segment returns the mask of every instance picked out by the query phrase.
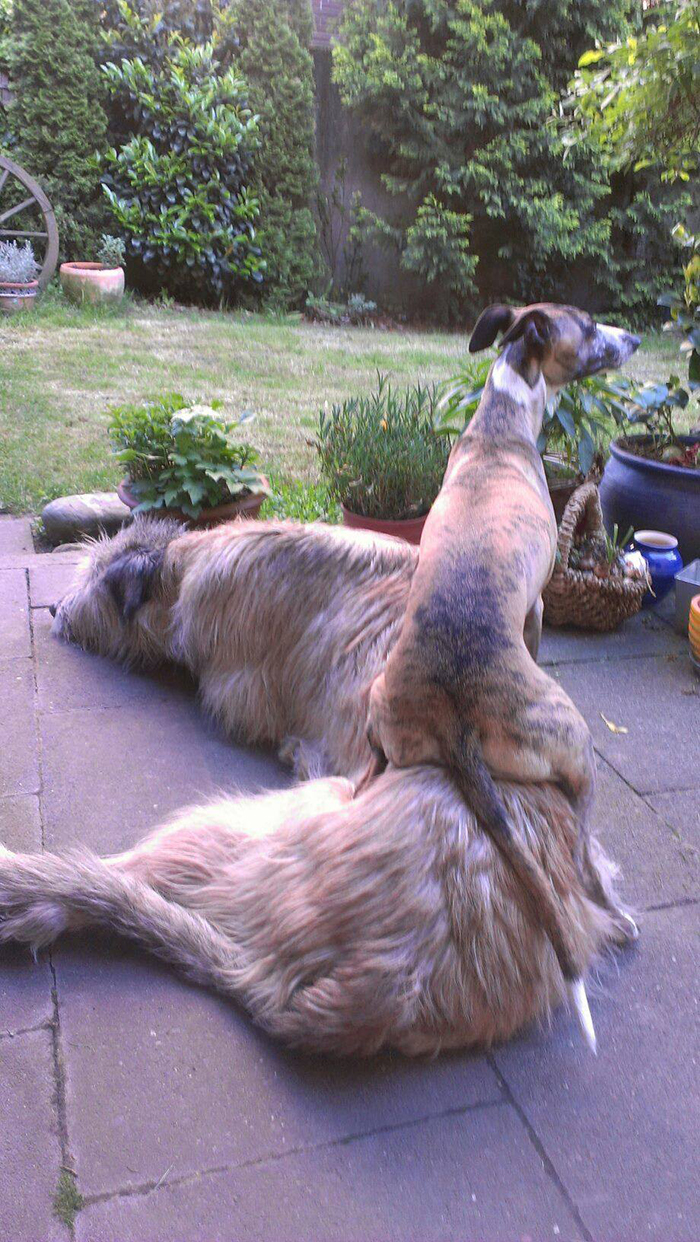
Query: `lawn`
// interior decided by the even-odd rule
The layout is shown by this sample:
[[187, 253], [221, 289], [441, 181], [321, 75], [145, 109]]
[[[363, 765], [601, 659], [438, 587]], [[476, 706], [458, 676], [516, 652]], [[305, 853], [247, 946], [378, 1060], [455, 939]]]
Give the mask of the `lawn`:
[[[37, 512], [46, 500], [68, 492], [113, 489], [121, 472], [110, 459], [107, 432], [109, 407], [175, 390], [194, 400], [220, 399], [231, 416], [250, 408], [258, 416], [245, 432], [261, 451], [263, 468], [281, 478], [316, 479], [315, 455], [308, 443], [313, 434], [319, 407], [372, 388], [379, 370], [400, 383], [441, 381], [455, 372], [466, 349], [466, 335], [411, 331], [386, 332], [367, 328], [332, 328], [256, 315], [163, 308], [128, 300], [116, 312], [73, 308], [51, 293], [35, 310], [0, 323], [0, 506], [15, 512]], [[626, 370], [637, 379], [663, 379], [678, 365], [678, 341], [652, 333]]]

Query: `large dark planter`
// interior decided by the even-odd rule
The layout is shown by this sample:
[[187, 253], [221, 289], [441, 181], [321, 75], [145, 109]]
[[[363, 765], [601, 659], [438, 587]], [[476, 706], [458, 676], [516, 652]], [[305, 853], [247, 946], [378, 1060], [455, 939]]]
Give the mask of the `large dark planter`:
[[[676, 537], [682, 559], [686, 563], [700, 556], [700, 470], [694, 470], [638, 456], [613, 442], [610, 447], [611, 453], [600, 486], [600, 496], [606, 527], [610, 533], [616, 522], [622, 535], [631, 526], [635, 529], [648, 528], [665, 532]], [[696, 437], [682, 436], [681, 440], [688, 444], [696, 442]], [[634, 437], [641, 443], [649, 443], [649, 437]]]

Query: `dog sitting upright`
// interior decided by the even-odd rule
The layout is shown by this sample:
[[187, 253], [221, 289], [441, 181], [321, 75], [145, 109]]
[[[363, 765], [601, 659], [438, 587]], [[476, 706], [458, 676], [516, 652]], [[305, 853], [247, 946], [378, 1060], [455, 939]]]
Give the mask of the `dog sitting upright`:
[[430, 762], [450, 769], [466, 801], [516, 871], [555, 950], [564, 975], [585, 1008], [581, 969], [560, 902], [534, 856], [514, 836], [493, 778], [557, 783], [569, 798], [579, 821], [578, 865], [595, 901], [606, 902], [589, 862], [584, 822], [594, 789], [595, 767], [591, 738], [585, 722], [561, 687], [536, 666], [542, 615], [541, 591], [552, 574], [558, 531], [537, 444], [547, 398], [566, 383], [624, 363], [636, 349], [640, 339], [620, 329], [595, 323], [588, 314], [568, 306], [537, 304], [519, 310], [496, 304], [481, 315], [470, 340], [471, 353], [490, 346], [502, 331], [502, 351], [492, 367], [476, 413], [452, 450], [442, 488], [426, 522], [403, 627], [382, 674], [371, 685], [367, 732], [374, 756], [361, 788], [388, 762], [400, 768]]

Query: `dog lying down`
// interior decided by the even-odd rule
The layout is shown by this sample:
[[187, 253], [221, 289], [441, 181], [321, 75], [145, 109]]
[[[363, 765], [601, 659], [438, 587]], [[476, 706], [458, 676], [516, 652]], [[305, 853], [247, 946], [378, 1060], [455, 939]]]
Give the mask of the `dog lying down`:
[[[370, 1054], [387, 1045], [413, 1055], [505, 1039], [531, 1020], [545, 1016], [565, 996], [565, 985], [550, 943], [532, 918], [511, 870], [471, 815], [449, 777], [436, 767], [389, 770], [358, 798], [345, 774], [360, 771], [369, 758], [363, 729], [367, 690], [396, 636], [416, 554], [397, 542], [327, 528], [246, 522], [192, 535], [166, 524], [141, 521], [112, 540], [95, 544], [76, 585], [56, 611], [55, 631], [107, 654], [146, 663], [175, 658], [198, 674], [205, 705], [245, 738], [279, 745], [304, 768], [325, 766], [339, 774], [255, 798], [224, 798], [184, 812], [127, 853], [106, 860], [87, 853], [19, 855], [0, 848], [0, 941], [19, 940], [39, 949], [64, 931], [98, 923], [137, 939], [189, 975], [244, 1003], [260, 1026], [294, 1046], [343, 1054]], [[573, 859], [577, 827], [566, 798], [553, 786], [501, 784], [499, 788], [515, 831], [537, 857], [559, 896], [586, 961], [630, 936], [629, 918], [613, 894], [614, 867], [594, 841], [592, 858], [617, 914], [593, 904], [581, 889]]]

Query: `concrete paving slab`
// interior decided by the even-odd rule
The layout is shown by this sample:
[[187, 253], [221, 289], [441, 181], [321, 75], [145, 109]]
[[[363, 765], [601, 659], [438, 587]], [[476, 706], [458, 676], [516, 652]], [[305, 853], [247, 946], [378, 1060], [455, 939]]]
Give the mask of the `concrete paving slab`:
[[292, 777], [270, 755], [229, 745], [205, 720], [193, 696], [173, 691], [167, 701], [146, 701], [114, 711], [80, 710], [43, 714], [40, 721], [43, 741], [45, 837], [46, 849], [64, 848], [80, 841], [103, 854], [126, 848], [175, 810], [223, 791], [234, 793], [286, 787]]
[[589, 662], [681, 652], [687, 647], [687, 643], [671, 629], [666, 620], [655, 611], [643, 610], [622, 624], [618, 630], [608, 633], [562, 628], [544, 627], [538, 661], [542, 666], [564, 662]]
[[[115, 1199], [90, 1207], [77, 1218], [77, 1242], [137, 1242], [171, 1242], [175, 1238], [206, 1239], [211, 1242], [297, 1242], [301, 1239], [350, 1242], [449, 1242], [546, 1242], [579, 1239], [582, 1235], [514, 1113], [503, 1105], [440, 1118], [313, 1152], [300, 1152], [280, 1161], [208, 1176], [141, 1196]], [[508, 1152], [507, 1169], [503, 1164], [503, 1152]]]
[[192, 700], [195, 692], [194, 682], [185, 674], [171, 667], [151, 673], [127, 671], [123, 666], [54, 637], [51, 632], [52, 618], [47, 608], [33, 611], [34, 638], [37, 662], [37, 682], [40, 708], [44, 711], [68, 711], [81, 708], [96, 708], [114, 710], [130, 704], [141, 703], [155, 711], [158, 703], [165, 712], [172, 701]]
[[[604, 760], [598, 757], [598, 785], [591, 817], [592, 830], [621, 869], [620, 890], [627, 902], [638, 911], [666, 902], [680, 901], [698, 894], [698, 854], [689, 847], [687, 836], [671, 827], [661, 811], [655, 810], [623, 781]], [[681, 794], [657, 795], [653, 802], [666, 798], [673, 809]], [[688, 796], [696, 800], [696, 812], [700, 796], [700, 792]]]
[[38, 795], [26, 795], [0, 798], [0, 842], [8, 848], [20, 852], [35, 852], [41, 850], [42, 840]]
[[31, 653], [31, 642], [28, 618], [27, 576], [25, 570], [0, 570], [0, 659], [29, 657]]
[[[688, 659], [683, 655], [594, 663], [563, 664], [552, 670], [587, 720], [596, 748], [613, 767], [640, 793], [653, 793], [700, 786], [700, 681], [695, 675]], [[612, 723], [629, 731], [625, 734], [612, 732], [602, 718], [601, 713]]]
[[661, 817], [671, 826], [678, 841], [678, 848], [687, 853], [694, 853], [697, 861], [697, 855], [700, 850], [700, 788], [692, 790], [678, 791], [670, 793], [651, 795], [649, 801]]
[[454, 1056], [427, 1063], [387, 1056], [365, 1064], [307, 1057], [285, 1051], [256, 1029], [244, 1012], [222, 998], [186, 984], [165, 967], [128, 946], [93, 936], [63, 942], [55, 952], [66, 1066], [71, 1145], [76, 1155], [81, 1192], [89, 1195], [157, 1181], [170, 1169], [173, 1176], [260, 1159], [475, 1103], [501, 1099], [495, 1078], [484, 1057]]
[[53, 556], [46, 555], [40, 558], [29, 570], [30, 598], [32, 608], [48, 607], [58, 602], [70, 589], [75, 578], [77, 566], [84, 555], [79, 553], [66, 553]]
[[34, 681], [31, 661], [26, 659], [0, 660], [0, 701], [2, 708], [0, 715], [0, 797], [18, 794], [28, 794], [37, 792], [39, 783], [34, 708]]
[[53, 1101], [54, 1090], [51, 1039], [48, 1032], [38, 1032], [11, 1039], [0, 1039], [0, 1165], [1, 1175], [0, 1212], [0, 1238], [12, 1242], [68, 1242], [69, 1232], [53, 1215], [53, 1198], [58, 1182], [61, 1160]]
[[594, 1239], [647, 1239], [651, 1242], [697, 1242], [700, 1215], [700, 1184], [696, 1175], [700, 1162], [700, 1094], [698, 1090], [698, 1027], [697, 964], [700, 905], [647, 913], [640, 945], [620, 958], [619, 977], [611, 973], [605, 993], [590, 1000], [598, 1037], [598, 1058], [593, 1058], [560, 1019], [556, 1021], [550, 1040], [522, 1039], [498, 1051], [495, 1059], [514, 1097], [526, 1115]]
[[30, 520], [26, 518], [17, 518], [9, 516], [0, 516], [0, 555], [18, 555], [34, 552]]
[[[3, 1037], [45, 1024], [51, 1019], [53, 1011], [51, 992], [52, 978], [48, 963], [44, 958], [35, 963], [27, 946], [1, 945], [0, 950], [0, 1064]], [[2, 1085], [0, 1081], [0, 1099], [2, 1095]]]

